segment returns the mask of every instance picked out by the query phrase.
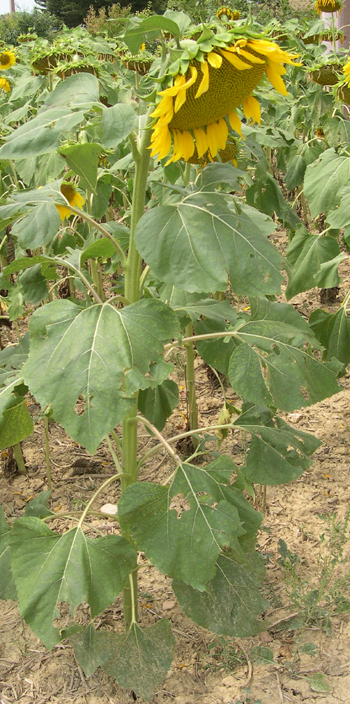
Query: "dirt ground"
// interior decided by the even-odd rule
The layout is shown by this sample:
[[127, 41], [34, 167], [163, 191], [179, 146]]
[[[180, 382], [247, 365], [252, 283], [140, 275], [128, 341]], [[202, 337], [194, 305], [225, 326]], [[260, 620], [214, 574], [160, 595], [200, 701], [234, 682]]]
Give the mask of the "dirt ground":
[[[344, 536], [341, 560], [333, 570], [331, 561], [334, 551], [328, 542], [346, 528], [345, 519], [350, 503], [349, 467], [350, 415], [350, 375], [341, 378], [343, 392], [310, 408], [285, 415], [287, 422], [318, 437], [323, 443], [315, 454], [313, 466], [293, 483], [267, 489], [265, 516], [258, 543], [266, 561], [266, 577], [262, 592], [271, 605], [263, 616], [269, 624], [266, 631], [255, 637], [238, 640], [216, 636], [193, 624], [182, 612], [175, 599], [169, 579], [146, 565], [140, 572], [140, 612], [142, 625], [150, 624], [165, 616], [171, 619], [177, 642], [175, 658], [163, 686], [152, 699], [152, 703], [199, 704], [317, 704], [343, 704], [350, 701], [350, 590], [348, 577], [350, 541]], [[100, 669], [89, 678], [85, 677], [68, 642], [64, 641], [49, 653], [21, 619], [16, 602], [0, 602], [0, 703], [50, 704], [126, 704], [135, 701], [137, 695], [122, 689]], [[85, 506], [92, 493], [114, 469], [107, 445], [102, 444], [93, 459], [82, 447], [71, 441], [59, 424], [50, 425], [50, 446], [53, 486], [51, 510], [78, 510]], [[3, 454], [0, 476], [0, 500], [8, 517], [21, 516], [28, 501], [47, 487], [45, 463], [43, 422], [38, 418], [32, 436], [22, 443], [28, 470], [27, 476], [4, 476], [6, 458]], [[201, 425], [216, 422], [222, 405], [221, 391], [209, 376], [203, 363], [197, 359], [197, 383]], [[143, 466], [141, 479], [161, 480], [168, 472], [167, 457], [160, 455]], [[320, 305], [318, 289], [294, 297], [292, 303], [306, 317]], [[239, 432], [230, 435], [222, 447], [239, 466], [244, 460], [244, 446]], [[184, 431], [185, 395], [182, 385], [180, 404], [173, 415], [166, 433], [170, 435]], [[122, 628], [121, 601], [104, 612], [96, 624]], [[343, 264], [343, 280], [335, 301], [321, 305], [329, 311], [336, 310], [349, 287], [350, 279], [349, 266]], [[107, 518], [91, 518], [91, 531], [115, 532], [115, 523]], [[113, 485], [98, 498], [97, 507], [117, 501], [119, 489]], [[150, 447], [153, 440], [140, 428], [140, 448]], [[279, 540], [284, 541], [289, 551], [289, 560], [279, 553]], [[312, 607], [314, 590], [321, 586], [322, 596]], [[62, 522], [58, 519], [49, 524], [52, 529], [62, 529]], [[256, 508], [262, 509], [263, 493], [256, 496]], [[33, 402], [30, 409], [34, 417], [38, 417], [39, 407]], [[283, 232], [272, 237], [283, 246]], [[178, 374], [184, 374], [180, 357], [177, 361]], [[228, 397], [237, 403], [234, 393], [228, 389]]]

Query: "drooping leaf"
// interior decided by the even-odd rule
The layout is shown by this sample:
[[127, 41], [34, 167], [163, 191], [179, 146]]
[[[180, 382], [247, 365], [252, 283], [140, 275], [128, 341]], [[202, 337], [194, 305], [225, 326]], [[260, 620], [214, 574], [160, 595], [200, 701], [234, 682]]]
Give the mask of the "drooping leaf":
[[96, 633], [97, 646], [103, 662], [102, 666], [105, 671], [116, 679], [119, 685], [127, 689], [131, 689], [139, 696], [149, 701], [162, 683], [171, 665], [175, 649], [175, 639], [172, 633], [170, 620], [160, 619], [154, 624], [145, 628], [141, 628], [134, 622], [126, 634], [121, 634], [105, 631]]
[[280, 271], [282, 264], [282, 257], [265, 236], [274, 230], [273, 223], [257, 211], [246, 207], [236, 214], [227, 206], [225, 196], [217, 193], [199, 194], [198, 193], [174, 204], [162, 206], [148, 210], [138, 222], [136, 234], [136, 243], [141, 255], [160, 280], [189, 292], [210, 292], [226, 289], [228, 273], [234, 292], [238, 294], [251, 295], [273, 294], [279, 291], [282, 280]]
[[[216, 569], [215, 565], [218, 555], [224, 547], [232, 547], [240, 554], [240, 547], [237, 538], [251, 528], [251, 515], [244, 502], [237, 500], [240, 493], [228, 484], [233, 469], [231, 461], [225, 471], [225, 461], [218, 464], [212, 463], [204, 468], [185, 464], [178, 468], [176, 475], [169, 486], [161, 486], [148, 482], [134, 484], [124, 491], [120, 501], [118, 515], [123, 531], [131, 536], [139, 550], [143, 550], [155, 566], [163, 572], [180, 579], [194, 588], [203, 591], [207, 582], [213, 578]], [[260, 521], [260, 515], [257, 513], [257, 523], [253, 515], [254, 530]], [[243, 518], [247, 523], [247, 528], [242, 526]]]
[[[228, 374], [233, 388], [251, 403], [266, 405], [273, 403], [278, 409], [290, 411], [315, 403], [338, 392], [339, 388], [335, 373], [309, 350], [310, 344], [318, 345], [311, 330], [302, 316], [291, 306], [259, 299], [250, 299], [252, 315], [251, 320], [237, 330], [237, 339], [245, 345], [238, 345], [231, 356]], [[253, 348], [254, 352], [249, 350], [249, 346]], [[265, 378], [265, 368], [268, 372]]]
[[23, 249], [29, 249], [33, 250], [49, 243], [57, 233], [60, 223], [60, 218], [59, 213], [53, 202], [44, 202], [23, 216], [21, 219], [17, 220], [12, 229], [12, 233], [17, 236], [19, 243]]
[[309, 320], [310, 326], [318, 339], [326, 351], [325, 358], [329, 360], [335, 357], [346, 366], [350, 363], [350, 319], [346, 311], [346, 307], [344, 306], [334, 313], [329, 313], [320, 309], [313, 311]]
[[329, 261], [325, 262], [320, 265], [320, 270], [315, 276], [315, 281], [318, 287], [325, 289], [335, 287], [339, 285], [342, 280], [339, 274], [339, 264], [348, 257], [343, 251], [334, 258]]
[[252, 185], [246, 191], [247, 202], [252, 206], [256, 207], [258, 212], [265, 213], [271, 217], [275, 213], [285, 226], [295, 230], [301, 222], [299, 218], [284, 197], [281, 191], [278, 183], [268, 171], [259, 163], [256, 174], [256, 178]]
[[301, 185], [303, 181], [306, 168], [307, 164], [302, 154], [296, 154], [293, 158], [289, 164], [288, 170], [285, 179], [285, 183], [288, 190], [295, 188]]
[[178, 404], [179, 400], [179, 392], [177, 384], [171, 380], [165, 380], [163, 383], [157, 386], [140, 391], [138, 398], [138, 408], [151, 423], [160, 431], [164, 428], [166, 421]]
[[340, 252], [338, 242], [333, 238], [329, 236], [309, 235], [303, 232], [296, 234], [288, 248], [287, 254], [287, 258], [293, 266], [289, 276], [289, 282], [286, 291], [286, 297], [289, 299], [303, 291], [309, 290], [316, 286], [316, 277], [320, 270], [322, 263], [327, 262], [338, 256]]
[[233, 190], [240, 190], [242, 183], [246, 176], [245, 172], [233, 167], [231, 163], [214, 163], [214, 162], [207, 165], [200, 173], [196, 181], [196, 185], [199, 190], [205, 192], [213, 192], [218, 185], [224, 183], [229, 184]]
[[128, 28], [123, 38], [123, 40], [133, 54], [137, 54], [142, 44], [146, 39], [150, 41], [160, 36], [162, 31], [170, 33], [174, 36], [179, 36], [180, 31], [178, 25], [173, 20], [163, 16], [158, 15], [154, 15], [136, 23], [132, 27]]
[[[262, 597], [259, 591], [261, 580], [262, 557], [250, 548], [253, 564], [238, 560], [233, 553], [227, 552], [218, 556], [216, 574], [208, 584], [206, 592], [200, 592], [177, 579], [173, 580], [173, 588], [182, 609], [197, 624], [217, 634], [235, 637], [246, 637], [254, 635], [266, 629], [266, 622], [257, 620], [256, 617], [267, 607], [267, 603]], [[257, 571], [253, 568], [257, 566]]]
[[54, 107], [67, 106], [71, 108], [82, 106], [89, 108], [95, 102], [99, 102], [99, 80], [92, 74], [83, 72], [67, 77], [64, 81], [60, 81], [52, 92], [49, 92], [45, 100], [44, 106]]
[[[220, 337], [216, 338], [196, 340], [196, 345], [198, 352], [205, 362], [223, 374], [228, 375], [229, 364], [232, 354], [236, 347], [236, 343], [233, 337]], [[193, 326], [196, 335], [202, 335], [211, 334], [216, 332], [221, 333], [224, 329], [222, 322], [215, 320], [199, 320], [194, 322]]]
[[29, 268], [28, 268], [19, 275], [18, 279], [25, 301], [34, 305], [38, 305], [48, 294], [47, 281], [45, 276], [43, 275], [41, 265], [38, 263]]
[[47, 491], [43, 491], [35, 498], [28, 502], [24, 514], [25, 517], [32, 516], [39, 518], [44, 518], [50, 515], [54, 515], [52, 511], [49, 509], [47, 504], [52, 492], [51, 489]]
[[0, 148], [0, 159], [14, 159], [22, 158], [24, 153], [29, 157], [47, 153], [57, 149], [64, 134], [67, 135], [69, 131], [83, 121], [84, 117], [85, 111], [81, 110], [74, 112], [68, 107], [54, 107], [39, 111], [36, 117], [17, 128]]
[[273, 422], [273, 412], [264, 407], [252, 406], [241, 414], [234, 424], [251, 434], [251, 441], [247, 455], [247, 461], [244, 473], [247, 479], [255, 483], [275, 485], [291, 481], [299, 477], [311, 464], [310, 455], [320, 446], [321, 442], [313, 436], [290, 426], [277, 416]]
[[4, 600], [16, 598], [16, 588], [13, 580], [11, 568], [11, 562], [9, 542], [10, 532], [11, 530], [5, 519], [4, 511], [2, 506], [0, 506], [0, 599]]
[[122, 103], [119, 103], [109, 108], [105, 108], [103, 111], [102, 120], [102, 136], [101, 141], [103, 146], [107, 148], [114, 148], [128, 136], [132, 132], [135, 127], [136, 117], [135, 111], [131, 105]]
[[348, 186], [343, 187], [338, 195], [339, 207], [335, 207], [337, 208], [328, 213], [326, 220], [329, 225], [333, 228], [341, 229], [347, 227], [350, 223], [350, 207], [349, 198], [350, 190]]
[[84, 601], [89, 604], [92, 618], [109, 606], [119, 594], [135, 564], [136, 554], [130, 543], [119, 536], [111, 535], [93, 540], [85, 536], [81, 529], [75, 528], [61, 535], [54, 533], [39, 518], [28, 517], [17, 520], [11, 532], [11, 564], [18, 595], [20, 612], [27, 623], [49, 649], [59, 642], [60, 634], [53, 624], [54, 619], [59, 615], [57, 604], [64, 601], [70, 605], [72, 614], [75, 607]]
[[133, 404], [131, 397], [136, 389], [160, 383], [147, 376], [152, 362], [160, 362], [164, 342], [178, 335], [178, 324], [174, 312], [167, 306], [159, 301], [146, 299], [120, 310], [108, 303], [92, 305], [83, 309], [67, 300], [55, 301], [39, 309], [33, 314], [30, 324], [31, 348], [28, 361], [24, 367], [24, 375], [29, 387], [43, 407], [51, 403], [55, 417], [76, 441], [82, 444], [92, 453], [110, 430], [123, 420]]
[[76, 658], [82, 667], [86, 676], [88, 677], [94, 673], [99, 666], [103, 664], [103, 654], [99, 645], [98, 638], [96, 638], [96, 632], [93, 623], [91, 623], [86, 627], [80, 626], [76, 624], [73, 624], [67, 628], [62, 630], [61, 633], [62, 638], [69, 638], [69, 639], [73, 646]]
[[111, 241], [105, 237], [103, 237], [88, 245], [82, 252], [80, 261], [82, 266], [88, 258], [111, 258], [116, 251], [116, 250]]
[[101, 144], [88, 143], [68, 145], [60, 149], [60, 153], [65, 159], [69, 167], [75, 174], [79, 176], [79, 186], [84, 189], [96, 194], [97, 174], [99, 163], [99, 159], [102, 149]]
[[3, 412], [2, 418], [0, 421], [0, 451], [16, 444], [28, 437], [33, 433], [34, 427], [33, 421], [26, 405], [26, 401], [20, 398], [16, 399], [14, 396], [12, 404], [7, 407]]
[[305, 173], [304, 188], [304, 192], [307, 199], [312, 217], [314, 218], [322, 213], [334, 209], [339, 203], [341, 189], [349, 182], [350, 174], [350, 158], [347, 156], [341, 156], [336, 153], [333, 147], [323, 152], [318, 160], [308, 166]]

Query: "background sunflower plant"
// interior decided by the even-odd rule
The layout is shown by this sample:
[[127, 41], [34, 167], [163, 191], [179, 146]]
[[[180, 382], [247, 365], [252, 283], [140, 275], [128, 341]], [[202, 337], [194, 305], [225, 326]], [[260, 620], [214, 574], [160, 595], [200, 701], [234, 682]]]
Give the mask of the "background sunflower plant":
[[[170, 619], [146, 620], [137, 611], [141, 565], [167, 575], [183, 611], [198, 625], [229, 637], [245, 637], [266, 630], [266, 602], [259, 591], [265, 568], [255, 545], [262, 516], [253, 500], [257, 485], [276, 485], [297, 479], [309, 466], [320, 441], [285, 422], [278, 412], [291, 412], [335, 394], [348, 357], [338, 358], [326, 337], [331, 326], [318, 317], [313, 328], [292, 305], [276, 301], [285, 282], [290, 297], [315, 281], [333, 281], [340, 252], [334, 232], [315, 234], [307, 229], [308, 212], [297, 212], [283, 194], [304, 185], [313, 213], [324, 205], [317, 200], [317, 185], [329, 172], [349, 174], [349, 155], [337, 153], [327, 141], [337, 128], [350, 141], [349, 132], [332, 96], [309, 82], [297, 54], [306, 49], [299, 38], [286, 33], [283, 46], [250, 19], [214, 19], [198, 28], [184, 12], [167, 11], [163, 16], [129, 17], [115, 55], [106, 42], [86, 37], [82, 28], [71, 36], [71, 50], [108, 56], [98, 75], [83, 71], [63, 79], [50, 64], [48, 74], [33, 72], [35, 59], [56, 55], [68, 44], [66, 29], [53, 45], [20, 45], [20, 63], [13, 66], [14, 91], [0, 96], [0, 110], [4, 128], [0, 153], [2, 180], [0, 215], [1, 288], [9, 322], [29, 314], [29, 336], [0, 352], [0, 449], [13, 446], [20, 458], [20, 444], [34, 429], [26, 402], [28, 390], [45, 412], [92, 455], [104, 440], [116, 470], [94, 490], [84, 509], [68, 515], [50, 510], [47, 494], [8, 527], [2, 512], [0, 598], [18, 597], [22, 617], [50, 650], [67, 637], [88, 677], [100, 666], [123, 686], [150, 701], [171, 666], [175, 645]], [[221, 410], [214, 425], [201, 425], [197, 411], [195, 354], [226, 379], [235, 395], [235, 405], [228, 401], [224, 384]], [[115, 532], [90, 539], [84, 531], [92, 516], [105, 516], [97, 507], [103, 491], [116, 485]], [[186, 362], [187, 426], [175, 436], [167, 422], [179, 402], [179, 390], [173, 368], [179, 354]], [[97, 628], [94, 619], [121, 597], [125, 631]], [[128, 69], [121, 56], [138, 57], [142, 44], [154, 43], [154, 61], [146, 74]], [[249, 438], [241, 466], [234, 464], [225, 439], [238, 430]], [[288, 227], [290, 239], [286, 260], [271, 238], [280, 222]], [[148, 459], [165, 452], [167, 477], [148, 474]], [[71, 611], [65, 628], [57, 628], [58, 605], [67, 602]], [[90, 607], [89, 623], [76, 623], [75, 610], [82, 602]], [[327, 203], [341, 196], [338, 180], [330, 178]], [[336, 204], [328, 216], [332, 229], [340, 218]], [[103, 80], [106, 64], [112, 85]], [[145, 428], [151, 443], [144, 445]]]

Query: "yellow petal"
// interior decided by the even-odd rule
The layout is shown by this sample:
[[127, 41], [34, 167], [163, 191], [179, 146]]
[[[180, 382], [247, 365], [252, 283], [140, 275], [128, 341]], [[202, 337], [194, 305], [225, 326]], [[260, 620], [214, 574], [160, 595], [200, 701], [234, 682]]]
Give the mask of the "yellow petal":
[[178, 93], [175, 99], [174, 108], [174, 112], [177, 113], [185, 102], [186, 100], [186, 89], [181, 89]]
[[251, 69], [253, 65], [250, 65], [242, 61], [236, 54], [223, 50], [221, 50], [221, 52], [226, 59], [236, 68], [239, 70], [244, 70]]
[[251, 53], [242, 49], [238, 48], [237, 50], [238, 54], [242, 56], [250, 61], [254, 64], [264, 64], [265, 62], [264, 60], [259, 57], [258, 57]]
[[166, 113], [157, 119], [156, 127], [165, 125], [169, 124], [173, 116], [174, 112], [173, 107], [171, 107], [171, 109]]
[[173, 101], [172, 97], [171, 97], [166, 96], [162, 98], [160, 102], [155, 109], [151, 114], [151, 117], [158, 117], [168, 112], [173, 106]]
[[69, 218], [70, 214], [71, 216], [71, 211], [65, 206], [56, 205], [56, 207], [59, 213], [60, 217], [62, 221], [66, 218]]
[[182, 154], [185, 161], [187, 161], [193, 155], [195, 146], [194, 144], [194, 140], [191, 134], [187, 129], [181, 135], [180, 140], [182, 147]]
[[207, 125], [206, 129], [207, 133], [208, 145], [210, 153], [213, 158], [215, 157], [219, 148], [218, 137], [216, 126], [216, 123], [212, 123], [208, 125]]
[[222, 56], [221, 56], [215, 52], [211, 52], [207, 54], [207, 59], [209, 63], [212, 67], [217, 69], [221, 67], [222, 63]]
[[[159, 92], [158, 94], [162, 96], [176, 96], [180, 90], [186, 89], [190, 87], [196, 81], [198, 73], [196, 66], [190, 66], [191, 77], [187, 81], [183, 83], [179, 80], [177, 84], [176, 80], [175, 78], [174, 86]], [[185, 78], [182, 75], [181, 78]]]
[[267, 64], [265, 70], [267, 77], [273, 86], [280, 94], [284, 95], [288, 94], [284, 83], [280, 75], [275, 71], [271, 65]]
[[196, 141], [196, 145], [198, 156], [200, 159], [203, 155], [208, 149], [208, 143], [207, 136], [205, 132], [202, 128], [198, 128], [193, 130], [195, 137]]
[[228, 136], [228, 127], [226, 121], [222, 118], [216, 123], [217, 127], [217, 131], [219, 147], [220, 151], [225, 149]]
[[258, 122], [256, 123], [261, 124], [261, 116], [260, 105], [257, 99], [252, 96], [248, 96], [245, 100], [242, 105], [245, 116], [248, 120], [252, 117], [253, 122]]
[[76, 193], [73, 198], [72, 203], [72, 205], [80, 209], [82, 209], [83, 205], [84, 205], [85, 201], [84, 197], [79, 193]]
[[152, 157], [158, 157], [158, 159], [162, 159], [168, 154], [171, 149], [171, 134], [169, 129], [166, 126], [157, 136], [150, 148], [152, 149], [151, 154]]
[[209, 68], [208, 63], [204, 62], [206, 63], [201, 63], [201, 68], [203, 75], [195, 96], [195, 98], [198, 98], [209, 89]]
[[244, 139], [242, 132], [241, 125], [241, 121], [236, 112], [232, 111], [233, 112], [230, 112], [228, 116], [229, 122], [233, 130], [234, 130]]

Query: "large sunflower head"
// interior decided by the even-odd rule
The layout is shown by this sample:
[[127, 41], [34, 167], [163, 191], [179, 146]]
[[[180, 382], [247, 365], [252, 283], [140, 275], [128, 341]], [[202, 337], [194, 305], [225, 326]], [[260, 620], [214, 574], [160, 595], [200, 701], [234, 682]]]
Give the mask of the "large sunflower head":
[[316, 0], [316, 9], [319, 15], [320, 14], [324, 12], [327, 13], [334, 13], [342, 10], [342, 2], [339, 1], [341, 0]]
[[[62, 183], [60, 189], [62, 194], [71, 206], [81, 209], [85, 202], [85, 200], [81, 194], [77, 191], [73, 184], [69, 183]], [[60, 215], [61, 220], [68, 218], [72, 213], [69, 207], [61, 205], [55, 205]]]
[[6, 70], [8, 69], [15, 64], [16, 60], [15, 57], [15, 53], [11, 50], [4, 50], [0, 51], [0, 70]]
[[283, 95], [287, 95], [286, 87], [281, 77], [286, 71], [284, 63], [293, 64], [296, 57], [284, 51], [274, 42], [249, 35], [243, 36], [233, 29], [222, 34], [216, 34], [205, 27], [202, 36], [195, 41], [186, 39], [182, 44], [183, 51], [170, 67], [164, 82], [166, 87], [158, 93], [162, 98], [151, 115], [156, 119], [151, 139], [151, 155], [160, 159], [172, 153], [167, 163], [181, 159], [189, 161], [196, 149], [199, 160], [206, 152], [213, 160], [219, 151], [225, 149], [230, 127], [241, 135], [241, 122], [236, 110], [241, 105], [246, 119], [260, 123], [260, 105], [251, 93], [265, 74], [276, 90]]

